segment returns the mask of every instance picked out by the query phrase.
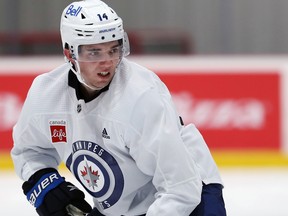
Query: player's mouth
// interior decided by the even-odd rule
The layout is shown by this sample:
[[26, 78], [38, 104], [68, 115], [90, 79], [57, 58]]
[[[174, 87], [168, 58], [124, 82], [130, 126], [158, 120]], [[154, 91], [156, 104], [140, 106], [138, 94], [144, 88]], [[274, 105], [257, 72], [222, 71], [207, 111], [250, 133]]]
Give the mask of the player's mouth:
[[98, 75], [102, 77], [106, 77], [109, 76], [110, 72], [99, 72]]

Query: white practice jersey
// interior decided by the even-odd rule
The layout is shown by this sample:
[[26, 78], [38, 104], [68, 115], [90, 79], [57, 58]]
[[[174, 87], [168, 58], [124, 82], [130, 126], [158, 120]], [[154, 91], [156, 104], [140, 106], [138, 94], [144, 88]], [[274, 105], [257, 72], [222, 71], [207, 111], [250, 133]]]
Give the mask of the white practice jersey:
[[218, 171], [205, 142], [197, 129], [192, 124], [185, 126], [181, 125], [178, 114], [175, 108], [168, 90], [155, 73], [124, 58], [118, 67], [115, 75], [107, 90], [91, 101], [85, 103], [75, 92], [75, 88], [71, 87], [68, 82], [70, 68], [68, 63], [50, 72], [38, 76], [34, 81], [29, 91], [18, 122], [15, 126], [13, 132], [14, 146], [11, 152], [17, 174], [25, 181], [39, 169], [51, 167], [56, 169], [62, 160], [72, 173], [93, 198], [95, 206], [104, 214], [114, 216], [126, 215], [133, 216], [143, 214], [147, 212], [146, 216], [188, 216], [200, 202], [202, 183], [222, 183]]

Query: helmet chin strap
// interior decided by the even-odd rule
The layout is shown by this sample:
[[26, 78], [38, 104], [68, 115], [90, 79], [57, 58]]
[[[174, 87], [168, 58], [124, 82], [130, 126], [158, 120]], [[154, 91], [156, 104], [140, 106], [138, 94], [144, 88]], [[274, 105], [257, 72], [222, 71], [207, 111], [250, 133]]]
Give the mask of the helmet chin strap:
[[98, 88], [87, 84], [81, 75], [81, 72], [78, 61], [76, 60], [74, 61], [76, 65], [75, 66], [77, 69], [77, 71], [76, 71], [72, 62], [70, 60], [69, 63], [71, 65], [71, 69], [72, 71], [76, 76], [79, 82], [92, 90], [97, 91], [101, 90], [101, 89], [105, 87]]

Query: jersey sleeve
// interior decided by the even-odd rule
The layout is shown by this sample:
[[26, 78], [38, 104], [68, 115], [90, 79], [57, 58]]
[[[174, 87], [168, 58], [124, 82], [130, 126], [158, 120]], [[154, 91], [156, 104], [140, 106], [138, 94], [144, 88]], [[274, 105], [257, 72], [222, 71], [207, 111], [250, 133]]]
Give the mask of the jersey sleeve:
[[136, 162], [140, 170], [147, 175], [151, 175], [153, 184], [157, 190], [156, 199], [148, 209], [147, 216], [151, 216], [164, 215], [168, 216], [183, 215], [189, 215], [200, 202], [202, 187], [202, 183], [195, 164], [182, 140], [180, 130], [181, 127], [178, 115], [171, 100], [170, 94], [166, 93], [160, 93], [153, 89], [151, 89], [144, 94], [138, 102], [132, 115], [133, 122], [132, 124], [135, 130], [135, 137], [131, 139], [130, 147], [130, 153]]
[[37, 95], [37, 83], [34, 81], [28, 93], [27, 97], [25, 101], [19, 118], [16, 124], [13, 129], [13, 139], [14, 145], [11, 151], [11, 156], [14, 164], [15, 170], [18, 176], [25, 181], [38, 170], [49, 167], [53, 168], [57, 168], [60, 162], [60, 158], [57, 152], [53, 147], [41, 129], [40, 124], [41, 115], [37, 114], [34, 104], [36, 100], [34, 95]]

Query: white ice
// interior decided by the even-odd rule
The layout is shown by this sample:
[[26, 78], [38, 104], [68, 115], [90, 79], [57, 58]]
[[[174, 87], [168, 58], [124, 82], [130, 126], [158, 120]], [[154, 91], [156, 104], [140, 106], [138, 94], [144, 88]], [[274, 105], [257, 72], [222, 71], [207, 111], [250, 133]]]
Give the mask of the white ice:
[[[288, 168], [238, 168], [232, 167], [230, 168], [219, 168], [225, 185], [224, 192], [224, 196], [228, 216], [288, 216]], [[1, 215], [6, 216], [37, 216], [34, 209], [28, 202], [22, 192], [21, 187], [22, 181], [11, 171], [0, 171], [0, 192], [1, 196], [0, 201], [1, 211]], [[64, 172], [66, 179], [72, 182], [81, 188], [69, 173]], [[90, 198], [88, 198], [88, 202], [92, 203]]]

